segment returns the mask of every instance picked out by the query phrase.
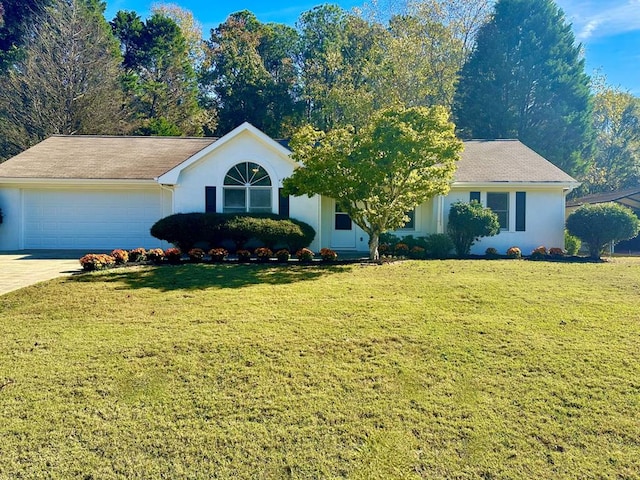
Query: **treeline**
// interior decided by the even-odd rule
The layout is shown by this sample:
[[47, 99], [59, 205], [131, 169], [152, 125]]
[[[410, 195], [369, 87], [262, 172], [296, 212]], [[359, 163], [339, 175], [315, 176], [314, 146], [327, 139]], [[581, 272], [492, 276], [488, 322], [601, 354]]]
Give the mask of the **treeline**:
[[273, 137], [287, 137], [305, 123], [324, 130], [351, 124], [356, 130], [377, 110], [393, 106], [447, 106], [462, 138], [517, 138], [584, 182], [580, 194], [638, 186], [640, 174], [640, 102], [638, 98], [588, 77], [580, 49], [563, 13], [553, 0], [421, 0], [404, 7], [378, 1], [355, 13], [330, 5], [321, 5], [303, 13], [294, 27], [275, 23], [262, 23], [249, 11], [236, 12], [206, 36], [191, 12], [174, 5], [158, 5], [146, 20], [131, 11], [121, 11], [112, 19], [104, 18], [105, 4], [97, 0], [0, 0], [0, 158], [5, 159], [53, 134], [221, 135], [247, 120]]

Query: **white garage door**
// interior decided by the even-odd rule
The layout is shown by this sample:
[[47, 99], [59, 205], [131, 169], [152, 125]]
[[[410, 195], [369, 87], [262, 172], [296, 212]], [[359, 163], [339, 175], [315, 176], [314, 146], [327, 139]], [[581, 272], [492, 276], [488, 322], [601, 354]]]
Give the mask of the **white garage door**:
[[160, 242], [149, 234], [150, 227], [163, 216], [162, 203], [162, 194], [156, 190], [78, 190], [74, 191], [62, 190], [25, 190], [23, 194], [24, 204], [24, 249], [88, 249], [94, 251], [118, 248], [128, 249], [140, 247], [149, 248], [159, 246]]

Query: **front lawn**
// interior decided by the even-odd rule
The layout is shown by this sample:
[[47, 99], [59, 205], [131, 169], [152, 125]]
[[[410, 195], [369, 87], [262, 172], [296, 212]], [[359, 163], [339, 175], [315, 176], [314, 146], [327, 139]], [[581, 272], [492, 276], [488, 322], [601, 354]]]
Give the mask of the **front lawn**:
[[640, 478], [640, 260], [618, 258], [599, 264], [467, 260], [404, 262], [382, 265], [348, 265], [297, 267], [250, 265], [203, 265], [125, 268], [47, 282], [0, 297], [0, 478], [381, 478], [478, 479], [565, 478]]

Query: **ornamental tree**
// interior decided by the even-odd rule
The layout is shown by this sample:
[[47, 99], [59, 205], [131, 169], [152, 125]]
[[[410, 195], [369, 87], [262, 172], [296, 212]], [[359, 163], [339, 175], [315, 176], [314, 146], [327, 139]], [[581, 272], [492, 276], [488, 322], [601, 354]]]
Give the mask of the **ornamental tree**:
[[415, 107], [407, 109], [389, 109], [378, 111], [358, 132], [350, 127], [338, 128], [325, 133], [309, 126], [301, 128], [290, 140], [293, 157], [299, 164], [293, 175], [284, 181], [286, 194], [311, 196], [317, 194], [334, 198], [338, 206], [348, 213], [352, 220], [369, 235], [369, 253], [372, 260], [378, 259], [379, 234], [400, 228], [409, 220], [406, 213], [435, 195], [447, 194], [463, 144], [455, 137], [454, 126], [449, 120], [447, 110], [442, 107]]
[[482, 237], [493, 236], [499, 233], [500, 229], [500, 225], [498, 217], [490, 208], [484, 207], [477, 201], [470, 202], [456, 202], [451, 206], [448, 219], [448, 233], [454, 244], [457, 255], [460, 256], [468, 255], [473, 244]]
[[640, 221], [631, 209], [616, 203], [611, 202], [591, 205], [587, 204], [583, 205], [573, 212], [567, 219], [566, 226], [569, 233], [577, 237], [588, 245], [590, 256], [594, 258], [599, 258], [606, 245], [635, 237], [640, 230]]

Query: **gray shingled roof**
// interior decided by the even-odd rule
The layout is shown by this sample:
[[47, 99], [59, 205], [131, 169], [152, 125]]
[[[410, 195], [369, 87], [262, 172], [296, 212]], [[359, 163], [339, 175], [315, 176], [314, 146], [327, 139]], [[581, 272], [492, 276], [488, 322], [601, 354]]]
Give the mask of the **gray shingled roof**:
[[464, 142], [464, 150], [455, 175], [455, 182], [489, 183], [493, 182], [544, 183], [578, 183], [572, 177], [517, 140], [469, 140]]
[[[215, 142], [217, 138], [138, 137], [106, 136], [52, 136], [0, 165], [0, 178], [51, 179], [114, 179], [149, 180], [157, 178]], [[517, 140], [473, 140], [464, 142], [465, 146], [455, 177], [456, 182], [487, 183], [492, 182], [530, 182], [574, 183], [574, 179]]]
[[136, 180], [153, 179], [165, 173], [216, 141], [216, 138], [142, 137], [104, 136], [53, 136], [10, 159], [0, 165], [0, 178], [18, 178], [75, 179], [115, 179]]

